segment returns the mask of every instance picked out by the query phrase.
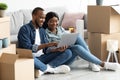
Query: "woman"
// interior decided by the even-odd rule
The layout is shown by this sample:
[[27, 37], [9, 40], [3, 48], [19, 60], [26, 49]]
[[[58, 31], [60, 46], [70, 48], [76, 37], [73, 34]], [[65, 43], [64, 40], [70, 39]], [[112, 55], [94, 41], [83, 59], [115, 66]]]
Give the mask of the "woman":
[[[87, 44], [85, 42], [80, 35], [77, 37], [76, 43], [73, 45], [68, 47], [68, 49], [69, 49], [71, 50], [73, 54], [71, 59], [70, 59], [66, 62], [63, 64], [68, 64], [74, 61], [75, 57], [78, 56], [79, 56], [84, 59], [88, 61], [89, 63], [90, 61], [90, 63], [89, 67], [94, 71], [100, 71], [100, 68], [95, 65], [99, 65], [105, 69], [116, 70], [118, 69], [119, 65], [118, 63], [104, 62], [100, 60], [92, 54], [88, 48]], [[54, 12], [50, 12], [46, 14], [45, 23], [44, 21], [43, 28], [47, 29], [46, 30], [46, 31], [48, 38], [49, 42], [55, 42], [57, 41], [58, 43], [61, 38], [61, 34], [62, 35], [66, 33], [64, 29], [60, 26], [58, 26], [59, 19], [58, 15]]]

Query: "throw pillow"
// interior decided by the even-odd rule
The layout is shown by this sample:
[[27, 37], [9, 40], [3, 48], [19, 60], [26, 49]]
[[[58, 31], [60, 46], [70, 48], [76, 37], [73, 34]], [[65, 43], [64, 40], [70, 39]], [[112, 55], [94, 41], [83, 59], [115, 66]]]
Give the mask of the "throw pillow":
[[62, 25], [61, 26], [66, 29], [68, 29], [70, 27], [77, 27], [75, 26], [76, 24], [76, 20], [79, 19], [83, 19], [84, 15], [84, 13], [65, 13], [64, 16], [62, 23]]

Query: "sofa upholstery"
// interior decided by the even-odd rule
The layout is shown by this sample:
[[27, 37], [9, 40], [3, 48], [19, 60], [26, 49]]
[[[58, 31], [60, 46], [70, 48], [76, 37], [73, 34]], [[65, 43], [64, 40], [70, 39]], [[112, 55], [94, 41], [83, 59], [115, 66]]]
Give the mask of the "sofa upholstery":
[[[11, 43], [16, 43], [17, 45], [17, 38], [18, 32], [21, 26], [29, 22], [32, 18], [31, 14], [32, 10], [33, 9], [22, 9], [17, 11], [11, 12], [7, 12], [6, 15], [9, 16], [10, 16], [10, 36], [11, 34], [10, 40], [11, 38]], [[56, 7], [54, 8], [47, 8], [45, 9], [45, 13], [50, 12], [48, 11], [53, 11], [57, 13], [58, 13], [59, 17], [60, 21], [59, 19], [59, 24], [60, 26], [64, 17], [64, 13], [67, 12], [67, 9], [63, 7]], [[81, 32], [84, 32], [84, 30], [81, 30]]]

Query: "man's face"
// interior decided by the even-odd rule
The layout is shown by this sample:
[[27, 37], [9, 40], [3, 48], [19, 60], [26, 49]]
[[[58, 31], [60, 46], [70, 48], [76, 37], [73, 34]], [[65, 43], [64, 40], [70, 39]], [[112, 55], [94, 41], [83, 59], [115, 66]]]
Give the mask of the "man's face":
[[35, 22], [38, 27], [40, 26], [41, 27], [42, 26], [44, 21], [45, 21], [45, 16], [44, 11], [39, 10], [36, 14], [35, 17], [36, 15]]

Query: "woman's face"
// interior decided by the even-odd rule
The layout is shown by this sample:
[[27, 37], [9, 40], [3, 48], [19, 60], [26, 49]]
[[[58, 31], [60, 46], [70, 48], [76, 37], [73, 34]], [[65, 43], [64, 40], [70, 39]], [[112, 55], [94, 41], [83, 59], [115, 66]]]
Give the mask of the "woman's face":
[[55, 30], [58, 25], [58, 21], [59, 21], [57, 17], [54, 17], [50, 19], [47, 24], [48, 24], [48, 29], [53, 30]]

